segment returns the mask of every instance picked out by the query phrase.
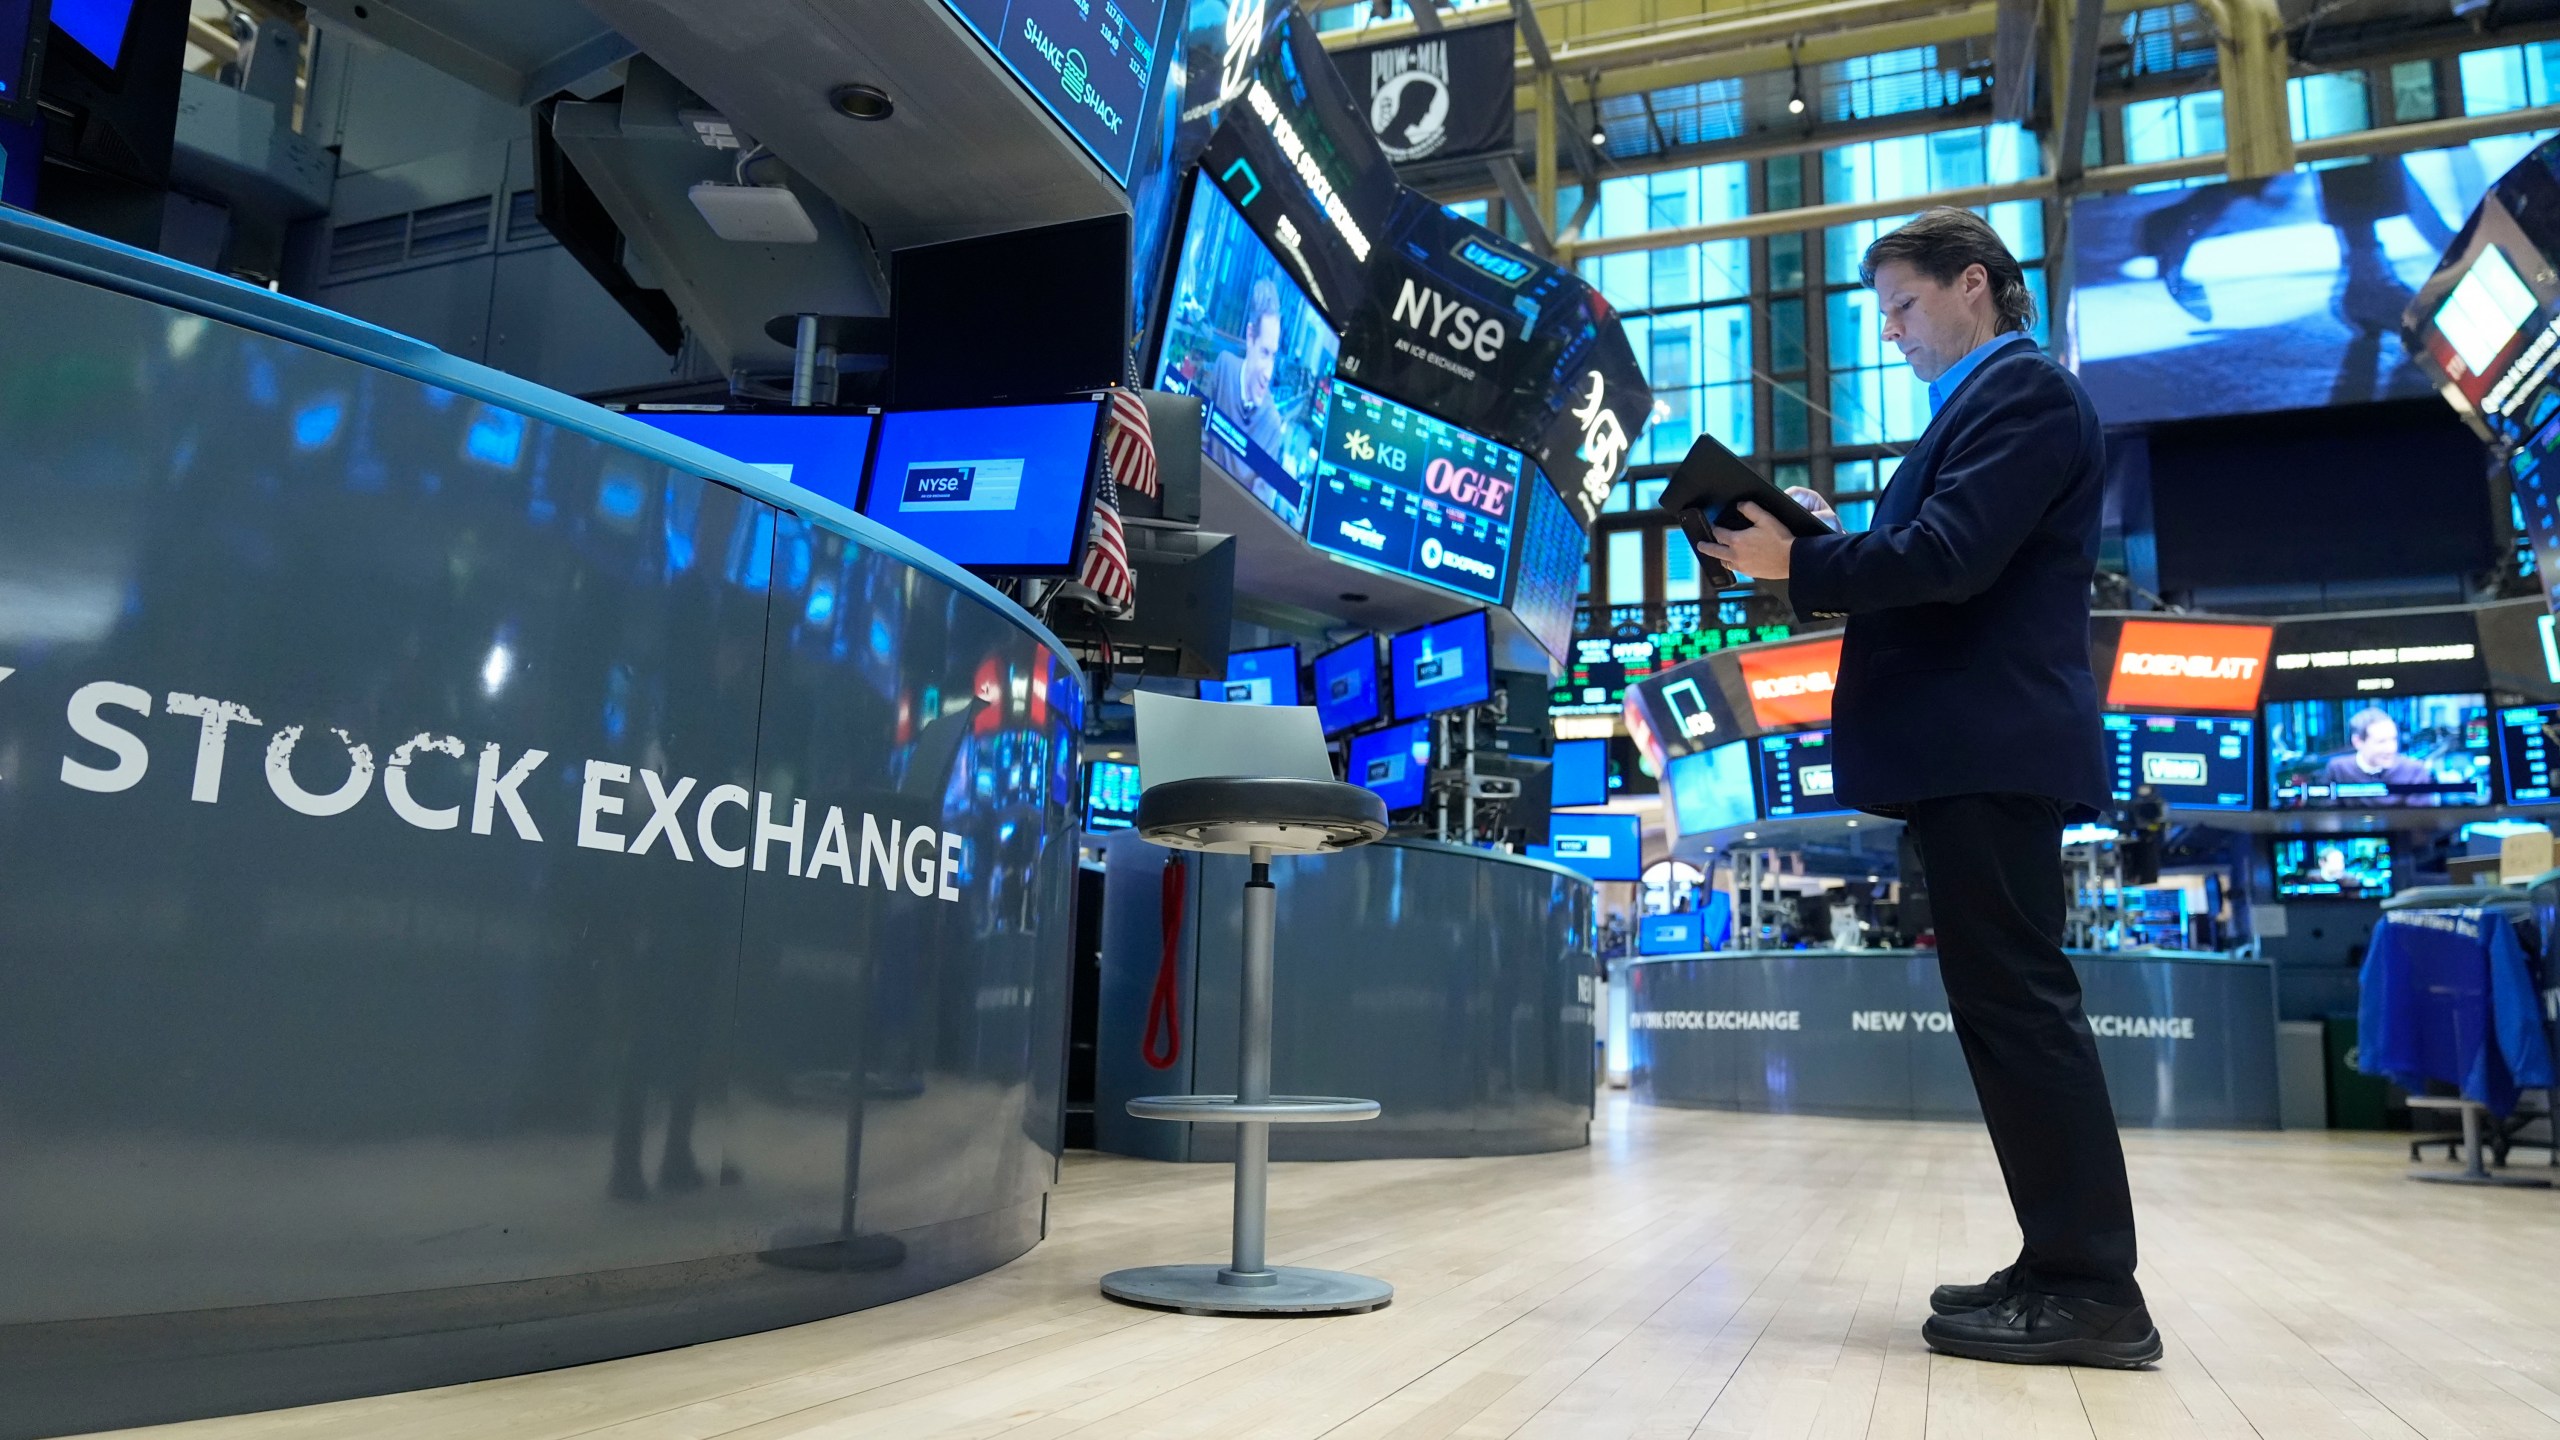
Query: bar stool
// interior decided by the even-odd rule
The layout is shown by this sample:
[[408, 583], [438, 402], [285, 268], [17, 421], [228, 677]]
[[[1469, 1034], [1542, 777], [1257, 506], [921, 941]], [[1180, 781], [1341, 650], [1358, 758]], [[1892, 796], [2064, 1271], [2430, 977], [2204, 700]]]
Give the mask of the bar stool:
[[1148, 842], [1165, 847], [1248, 857], [1251, 872], [1244, 889], [1237, 1094], [1137, 1097], [1125, 1107], [1136, 1118], [1238, 1125], [1230, 1263], [1144, 1266], [1111, 1272], [1100, 1280], [1104, 1294], [1131, 1303], [1197, 1314], [1339, 1314], [1374, 1310], [1392, 1299], [1393, 1287], [1370, 1276], [1268, 1264], [1265, 1255], [1270, 1125], [1361, 1121], [1381, 1113], [1376, 1100], [1272, 1094], [1272, 1014], [1275, 893], [1269, 872], [1273, 856], [1323, 853], [1369, 843], [1386, 835], [1388, 814], [1381, 799], [1366, 789], [1334, 780], [1313, 709], [1213, 704], [1142, 692], [1136, 697], [1142, 789], [1134, 827]]

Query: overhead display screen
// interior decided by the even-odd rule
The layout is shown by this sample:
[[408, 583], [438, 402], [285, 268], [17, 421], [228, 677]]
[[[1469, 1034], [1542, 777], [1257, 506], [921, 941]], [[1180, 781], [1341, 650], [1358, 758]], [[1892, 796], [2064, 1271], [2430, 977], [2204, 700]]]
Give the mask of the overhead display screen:
[[1750, 741], [1737, 741], [1671, 760], [1666, 774], [1675, 825], [1683, 835], [1699, 834], [1749, 823], [1759, 818], [1755, 805]]
[[1517, 544], [1509, 609], [1531, 636], [1560, 664], [1569, 658], [1575, 610], [1590, 542], [1570, 507], [1551, 485], [1534, 474], [1523, 482], [1524, 512], [1516, 528]]
[[1391, 812], [1419, 808], [1425, 798], [1430, 758], [1429, 722], [1418, 720], [1356, 735], [1349, 742], [1346, 758], [1346, 779], [1378, 794]]
[[2109, 675], [2105, 704], [2116, 707], [2250, 713], [2257, 705], [2274, 636], [2273, 626], [2127, 620], [2121, 626]]
[[2292, 701], [2267, 705], [2265, 713], [2270, 782], [2268, 804], [2273, 809], [2401, 807], [2489, 804], [2493, 782], [2491, 717], [2484, 697], [2478, 694]]
[[1604, 812], [1557, 812], [1550, 816], [1550, 843], [1545, 847], [1530, 847], [1530, 854], [1568, 866], [1595, 880], [1637, 882], [1642, 877], [1640, 816], [1630, 813]]
[[1751, 743], [1758, 757], [1758, 772], [1764, 813], [1771, 819], [1848, 813], [1846, 808], [1836, 803], [1831, 731], [1825, 730], [1765, 736]]
[[1487, 614], [1475, 611], [1393, 636], [1390, 643], [1391, 709], [1398, 720], [1407, 720], [1450, 709], [1485, 703], [1491, 696], [1491, 658]]
[[2545, 804], [2554, 802], [2554, 758], [2560, 754], [2560, 704], [2503, 708], [2498, 715], [2499, 752], [2507, 802], [2514, 804]]
[[2377, 899], [2389, 896], [2392, 889], [2392, 853], [2389, 838], [2377, 836], [2278, 839], [2274, 842], [2272, 856], [2278, 898], [2324, 897]]
[[2393, 694], [2441, 694], [2479, 690], [2490, 680], [2480, 652], [2478, 623], [2471, 610], [2447, 608], [2347, 617], [2291, 619], [2278, 626], [2263, 697], [2268, 701]]
[[1329, 736], [1378, 720], [1382, 711], [1375, 637], [1365, 634], [1317, 656], [1312, 666], [1313, 699], [1323, 731]]
[[1552, 747], [1550, 805], [1556, 809], [1604, 805], [1609, 797], [1608, 774], [1609, 741], [1605, 739], [1557, 740]]
[[1176, 277], [1168, 301], [1157, 378], [1157, 388], [1202, 400], [1202, 452], [1293, 530], [1304, 531], [1340, 340], [1322, 314], [1204, 171], [1195, 177]]
[[1139, 766], [1118, 762], [1103, 761], [1088, 764], [1084, 831], [1096, 834], [1133, 827], [1140, 793]]
[[1047, 110], [1124, 188], [1129, 181], [1138, 143], [1169, 68], [1162, 33], [1168, 7], [1159, 0], [943, 0]]
[[1300, 705], [1298, 657], [1293, 645], [1258, 649], [1230, 652], [1224, 679], [1199, 681], [1199, 698], [1204, 700], [1282, 706]]
[[1336, 382], [1307, 530], [1308, 540], [1322, 551], [1496, 604], [1505, 596], [1513, 526], [1525, 463], [1519, 452], [1349, 384]]
[[1793, 645], [1738, 652], [1737, 656], [1755, 721], [1764, 728], [1829, 723], [1842, 641], [1836, 638]]
[[1004, 573], [1043, 574], [1072, 573], [1085, 536], [1103, 407], [1098, 398], [1051, 404], [889, 413], [883, 417], [860, 513], [968, 568]]
[[2235, 810], [2249, 809], [2255, 772], [2254, 719], [2237, 717], [2106, 714], [2103, 721], [2113, 767], [2113, 797], [2120, 802], [2131, 801], [2137, 788], [2148, 786], [2171, 806]]
[[862, 477], [876, 420], [871, 415], [796, 412], [658, 411], [633, 410], [628, 417], [765, 471], [774, 477], [853, 509], [859, 505]]
[[[2105, 423], [2119, 425], [2189, 417], [2344, 405], [2429, 393], [2431, 383], [2404, 351], [2399, 319], [2490, 182], [2533, 146], [2530, 137], [2511, 136], [2255, 180], [2080, 198], [2072, 207], [2073, 262], [2079, 279], [2070, 296], [2082, 378]], [[2504, 288], [2459, 313], [2470, 344], [2487, 345], [2515, 302]]]

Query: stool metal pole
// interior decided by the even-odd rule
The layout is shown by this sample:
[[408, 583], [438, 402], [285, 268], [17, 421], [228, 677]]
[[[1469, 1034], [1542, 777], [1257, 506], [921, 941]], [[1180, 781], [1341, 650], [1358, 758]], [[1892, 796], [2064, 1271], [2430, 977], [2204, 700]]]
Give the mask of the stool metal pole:
[[[1276, 929], [1275, 892], [1270, 876], [1270, 847], [1256, 844], [1249, 851], [1251, 871], [1242, 899], [1242, 978], [1239, 1011], [1239, 1073], [1237, 1099], [1243, 1105], [1267, 1105], [1271, 1100], [1273, 953]], [[1218, 1275], [1221, 1285], [1263, 1287], [1277, 1283], [1266, 1263], [1269, 1122], [1249, 1119], [1238, 1126], [1233, 1208], [1232, 1264]]]

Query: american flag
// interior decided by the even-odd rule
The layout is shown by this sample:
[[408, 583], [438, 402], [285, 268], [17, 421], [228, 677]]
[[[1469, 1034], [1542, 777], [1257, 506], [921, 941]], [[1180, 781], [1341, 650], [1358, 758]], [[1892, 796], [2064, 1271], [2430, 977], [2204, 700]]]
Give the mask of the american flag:
[[1134, 603], [1134, 586], [1118, 499], [1118, 483], [1123, 476], [1136, 486], [1142, 476], [1146, 494], [1154, 494], [1156, 466], [1152, 439], [1142, 402], [1131, 392], [1115, 388], [1110, 394], [1103, 468], [1096, 488], [1089, 542], [1077, 581], [1097, 596], [1111, 614], [1126, 614]]
[[1157, 497], [1159, 490], [1158, 468], [1151, 428], [1142, 399], [1131, 389], [1114, 388], [1109, 394], [1111, 428], [1106, 437], [1110, 470], [1116, 483], [1147, 497]]

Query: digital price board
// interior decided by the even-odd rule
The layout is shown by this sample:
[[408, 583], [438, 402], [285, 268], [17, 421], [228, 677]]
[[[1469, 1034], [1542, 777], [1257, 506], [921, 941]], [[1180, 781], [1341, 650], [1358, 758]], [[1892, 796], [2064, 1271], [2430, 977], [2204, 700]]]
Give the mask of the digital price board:
[[2250, 717], [2107, 714], [2102, 719], [2111, 757], [2113, 799], [2129, 802], [2138, 788], [2148, 785], [2168, 804], [2179, 807], [2242, 810], [2250, 809], [2255, 771], [2255, 720]]
[[2503, 708], [2499, 713], [2498, 727], [2500, 762], [2504, 775], [2507, 801], [2514, 804], [2545, 804], [2554, 802], [2554, 758], [2560, 751], [2560, 704]]
[[1585, 636], [1573, 640], [1565, 675], [1551, 692], [1550, 715], [1617, 715], [1622, 709], [1627, 687], [1683, 663], [1726, 648], [1787, 637], [1793, 632], [1785, 624], [1747, 625], [1739, 624], [1626, 636]]
[[1549, 654], [1562, 661], [1569, 657], [1576, 604], [1589, 551], [1589, 540], [1568, 504], [1551, 485], [1533, 477], [1523, 485], [1527, 493], [1524, 523], [1517, 527], [1519, 546], [1515, 561], [1510, 611]]
[[1515, 515], [1521, 501], [1525, 462], [1520, 452], [1359, 388], [1336, 381], [1307, 531], [1310, 543], [1331, 554], [1495, 604], [1505, 599]]
[[1757, 755], [1763, 811], [1771, 819], [1848, 813], [1834, 798], [1835, 793], [1831, 732], [1826, 729], [1763, 736], [1753, 744]]

